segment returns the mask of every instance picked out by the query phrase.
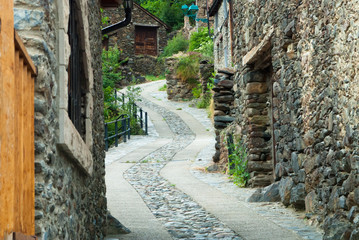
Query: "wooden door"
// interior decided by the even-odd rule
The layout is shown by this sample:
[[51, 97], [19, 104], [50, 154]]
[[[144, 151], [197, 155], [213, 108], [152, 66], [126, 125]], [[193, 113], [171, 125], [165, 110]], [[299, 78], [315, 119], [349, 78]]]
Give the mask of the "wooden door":
[[155, 27], [150, 27], [136, 26], [135, 29], [135, 54], [138, 55], [148, 55], [157, 56], [157, 28]]
[[0, 239], [26, 239], [26, 236], [33, 235], [35, 230], [34, 207], [34, 80], [36, 73], [36, 69], [27, 53], [25, 48], [19, 37], [14, 30], [13, 7], [13, 1], [1, 1], [0, 8]]

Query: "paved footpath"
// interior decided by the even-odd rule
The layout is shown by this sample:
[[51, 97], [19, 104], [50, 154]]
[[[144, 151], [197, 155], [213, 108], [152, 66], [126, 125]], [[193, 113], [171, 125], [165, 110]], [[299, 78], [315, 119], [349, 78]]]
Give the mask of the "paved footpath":
[[131, 234], [121, 235], [107, 239], [235, 239], [258, 240], [322, 239], [322, 234], [318, 229], [306, 225], [301, 214], [285, 208], [280, 203], [249, 203], [245, 201], [256, 189], [242, 189], [237, 187], [227, 179], [225, 175], [218, 173], [207, 173], [203, 170], [210, 164], [214, 149], [214, 131], [205, 111], [188, 107], [188, 103], [169, 102], [166, 98], [166, 93], [157, 91], [165, 82], [159, 81], [141, 85], [143, 101], [138, 104], [148, 113], [150, 118], [149, 129], [149, 136], [134, 136], [129, 142], [120, 144], [118, 148], [111, 148], [106, 157], [106, 176], [108, 207], [113, 216], [131, 230]]

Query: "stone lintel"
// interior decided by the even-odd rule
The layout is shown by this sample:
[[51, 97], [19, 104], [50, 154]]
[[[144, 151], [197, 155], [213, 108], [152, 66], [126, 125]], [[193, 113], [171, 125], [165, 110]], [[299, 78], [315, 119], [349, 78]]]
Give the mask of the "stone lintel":
[[243, 66], [247, 65], [252, 64], [258, 60], [271, 46], [271, 38], [273, 35], [274, 31], [274, 27], [272, 26], [267, 33], [262, 41], [255, 47], [250, 50], [243, 58], [242, 62]]
[[72, 122], [68, 116], [68, 112], [63, 109], [60, 109], [59, 120], [60, 127], [59, 138], [58, 146], [69, 156], [74, 160], [77, 165], [89, 175], [92, 175], [93, 169], [93, 162], [92, 155], [88, 147], [76, 129]]

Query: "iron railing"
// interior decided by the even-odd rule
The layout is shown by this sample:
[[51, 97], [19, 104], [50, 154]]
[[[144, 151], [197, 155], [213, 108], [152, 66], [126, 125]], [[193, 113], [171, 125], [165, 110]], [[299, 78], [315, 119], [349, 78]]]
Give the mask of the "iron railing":
[[[107, 152], [110, 146], [110, 142], [112, 143], [111, 139], [114, 139], [115, 146], [117, 147], [120, 140], [127, 143], [127, 139], [130, 140], [131, 134], [131, 120], [134, 119], [136, 124], [138, 123], [143, 131], [144, 131], [145, 135], [148, 135], [148, 113], [145, 111], [135, 103], [130, 101], [128, 98], [126, 103], [126, 96], [122, 93], [115, 91], [115, 104], [122, 108], [129, 107], [129, 114], [122, 114], [114, 121], [109, 122], [105, 123], [105, 149]], [[119, 99], [118, 94], [121, 94]]]
[[[130, 141], [131, 130], [130, 123], [130, 117], [124, 114], [119, 116], [116, 120], [111, 122], [105, 123], [105, 150], [108, 151], [109, 145], [109, 140], [114, 138], [115, 140], [115, 146], [117, 147], [119, 143], [120, 138], [123, 137], [123, 142], [127, 142], [127, 137]], [[112, 126], [110, 125], [114, 125], [114, 134], [109, 136], [109, 126]]]

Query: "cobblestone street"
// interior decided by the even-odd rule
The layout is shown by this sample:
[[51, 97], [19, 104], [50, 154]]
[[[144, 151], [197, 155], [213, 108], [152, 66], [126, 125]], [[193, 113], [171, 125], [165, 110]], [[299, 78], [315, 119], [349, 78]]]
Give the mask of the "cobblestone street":
[[165, 92], [156, 91], [164, 84], [163, 80], [142, 85], [142, 100], [139, 104], [149, 113], [150, 120], [149, 127], [149, 136], [134, 136], [129, 142], [120, 144], [119, 147], [110, 149], [106, 158], [106, 176], [108, 207], [111, 213], [123, 224], [131, 230], [131, 234], [116, 236], [107, 239], [260, 239], [323, 239], [320, 230], [305, 224], [304, 213], [299, 213], [278, 203], [250, 203], [245, 201], [256, 189], [239, 188], [229, 181], [227, 176], [220, 173], [208, 173], [204, 170], [211, 162], [211, 158], [214, 153], [214, 130], [205, 110], [188, 107], [188, 102], [169, 102]]

